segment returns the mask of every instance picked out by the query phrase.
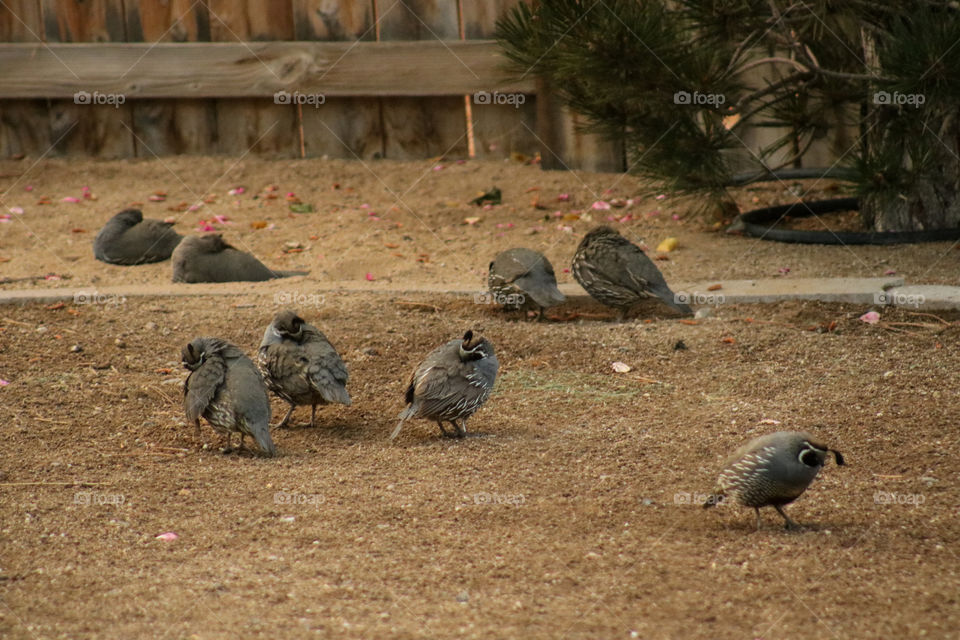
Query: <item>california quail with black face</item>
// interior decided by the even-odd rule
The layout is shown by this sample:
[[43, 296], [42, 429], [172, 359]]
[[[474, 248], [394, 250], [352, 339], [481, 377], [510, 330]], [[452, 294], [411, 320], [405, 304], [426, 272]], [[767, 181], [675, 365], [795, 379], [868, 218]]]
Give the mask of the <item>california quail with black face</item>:
[[602, 226], [591, 230], [580, 243], [572, 262], [572, 270], [576, 279], [591, 296], [603, 304], [617, 309], [621, 321], [631, 307], [646, 298], [655, 297], [685, 315], [692, 315], [693, 311], [688, 305], [677, 301], [660, 271], [642, 250], [610, 227]]
[[542, 320], [546, 308], [565, 302], [565, 297], [558, 289], [554, 270], [551, 264], [543, 254], [526, 248], [514, 248], [498, 254], [488, 268], [488, 286], [494, 302], [502, 305], [508, 310], [529, 309], [538, 311], [538, 320]]
[[183, 237], [171, 228], [174, 223], [153, 219], [144, 219], [140, 210], [134, 209], [126, 209], [113, 216], [100, 230], [94, 240], [93, 246], [95, 258], [103, 262], [120, 265], [134, 265], [157, 262], [169, 259]]
[[282, 271], [270, 269], [250, 254], [236, 249], [223, 240], [221, 234], [209, 234], [201, 236], [192, 236], [185, 238], [173, 252], [173, 282], [197, 283], [208, 282], [259, 281], [298, 275], [307, 275], [305, 271]]
[[[465, 421], [485, 403], [493, 388], [499, 365], [492, 346], [488, 340], [468, 330], [462, 339], [452, 340], [432, 351], [414, 371], [404, 397], [409, 406], [399, 415], [400, 421], [390, 437], [391, 441], [398, 435], [406, 419], [417, 417], [436, 421], [445, 437], [466, 437]], [[453, 432], [448, 432], [444, 426], [444, 421], [453, 425]]]
[[832, 452], [838, 465], [844, 465], [844, 459], [841, 453], [817, 442], [809, 433], [785, 431], [766, 435], [754, 439], [736, 451], [728, 460], [718, 479], [716, 489], [703, 506], [707, 508], [729, 499], [735, 500], [741, 504], [755, 509], [757, 518], [757, 528], [760, 528], [760, 507], [773, 506], [784, 519], [787, 530], [801, 528], [785, 514], [782, 507], [794, 501], [805, 491], [824, 465], [828, 452]]
[[270, 407], [268, 397], [259, 373], [251, 360], [236, 346], [226, 341], [211, 337], [198, 337], [182, 348], [182, 363], [190, 372], [184, 387], [184, 399], [187, 421], [195, 423], [199, 435], [200, 427], [199, 418], [204, 416], [216, 431], [226, 438], [225, 452], [229, 452], [232, 432], [240, 432], [240, 446], [242, 450], [245, 436], [251, 435], [267, 456], [275, 456], [276, 450], [269, 433]]
[[323, 333], [315, 327], [307, 323], [293, 311], [288, 310], [278, 313], [266, 330], [258, 352], [258, 362], [268, 389], [290, 404], [289, 411], [277, 427], [282, 427], [287, 424], [295, 408], [302, 405], [312, 405], [311, 426], [315, 426], [316, 409], [318, 404], [338, 403], [350, 406], [351, 399], [345, 387], [348, 380], [348, 371], [339, 354]]

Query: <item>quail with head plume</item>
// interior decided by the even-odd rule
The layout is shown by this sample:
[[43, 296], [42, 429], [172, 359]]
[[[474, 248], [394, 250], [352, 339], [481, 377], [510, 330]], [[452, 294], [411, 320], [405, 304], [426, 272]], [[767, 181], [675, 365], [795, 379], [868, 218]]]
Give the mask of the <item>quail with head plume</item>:
[[350, 406], [351, 399], [345, 386], [348, 380], [348, 371], [338, 352], [320, 330], [306, 322], [293, 311], [287, 310], [278, 313], [266, 330], [258, 352], [258, 363], [268, 389], [287, 402], [291, 406], [278, 427], [286, 426], [296, 406], [312, 405], [311, 426], [315, 426], [316, 409], [318, 404], [338, 403]]
[[238, 250], [224, 241], [220, 234], [207, 234], [209, 235], [187, 237], [179, 244], [172, 254], [173, 268], [173, 282], [197, 283], [208, 282], [260, 281], [299, 275], [307, 275], [306, 271], [281, 271], [270, 269], [251, 254]]
[[514, 248], [501, 253], [490, 263], [488, 271], [488, 286], [494, 302], [503, 304], [508, 310], [529, 309], [538, 311], [538, 320], [542, 320], [546, 308], [565, 302], [565, 297], [558, 289], [554, 270], [551, 264], [543, 254], [526, 248]]
[[828, 452], [832, 452], [838, 465], [845, 465], [841, 452], [819, 443], [807, 432], [782, 431], [755, 438], [739, 449], [729, 458], [718, 478], [716, 489], [702, 507], [707, 508], [727, 499], [735, 500], [741, 504], [755, 509], [757, 518], [757, 529], [760, 529], [760, 507], [773, 506], [784, 519], [786, 529], [799, 529], [799, 525], [790, 519], [783, 510], [783, 506], [794, 501], [805, 491], [824, 465]]
[[[391, 441], [398, 435], [406, 419], [417, 417], [436, 421], [445, 437], [466, 437], [465, 421], [484, 404], [493, 389], [499, 365], [491, 343], [469, 329], [461, 339], [452, 340], [432, 351], [414, 371], [405, 394], [405, 399], [409, 406], [399, 414], [400, 421], [390, 437]], [[448, 432], [443, 422], [451, 424], [454, 431]]]
[[171, 228], [174, 223], [153, 219], [144, 219], [140, 210], [134, 209], [126, 209], [113, 216], [101, 229], [93, 241], [94, 257], [102, 262], [119, 265], [134, 265], [157, 262], [169, 259], [183, 237]]
[[212, 337], [198, 337], [182, 348], [182, 362], [190, 372], [184, 387], [184, 401], [187, 420], [195, 424], [199, 435], [199, 418], [204, 416], [216, 431], [226, 438], [226, 451], [230, 451], [230, 442], [233, 432], [240, 432], [240, 448], [242, 449], [245, 436], [251, 435], [267, 456], [275, 456], [276, 450], [269, 433], [270, 407], [268, 397], [259, 373], [251, 360], [236, 346], [224, 340]]
[[655, 297], [685, 315], [692, 315], [693, 311], [688, 305], [677, 301], [660, 271], [641, 249], [608, 226], [601, 226], [590, 231], [579, 244], [572, 262], [572, 270], [576, 279], [591, 296], [603, 304], [618, 309], [618, 318], [622, 321], [628, 310], [643, 299]]

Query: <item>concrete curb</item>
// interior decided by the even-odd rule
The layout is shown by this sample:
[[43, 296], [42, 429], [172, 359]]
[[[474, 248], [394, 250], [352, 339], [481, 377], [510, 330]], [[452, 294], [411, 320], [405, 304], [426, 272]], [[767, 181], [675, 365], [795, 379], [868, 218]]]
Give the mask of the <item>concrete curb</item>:
[[[932, 310], [960, 309], [960, 287], [936, 285], [906, 285], [901, 277], [881, 278], [783, 278], [748, 280], [723, 280], [672, 284], [674, 291], [695, 306], [710, 306], [728, 304], [772, 303], [793, 300], [811, 300]], [[0, 305], [66, 302], [79, 304], [106, 303], [132, 298], [215, 296], [273, 296], [277, 305], [297, 306], [300, 299], [313, 295], [360, 292], [381, 295], [408, 295], [431, 293], [450, 295], [473, 296], [485, 293], [480, 286], [470, 289], [428, 285], [415, 288], [391, 287], [388, 282], [347, 281], [333, 283], [316, 283], [297, 278], [255, 283], [190, 284], [168, 284], [145, 287], [132, 285], [0, 291]], [[561, 291], [573, 301], [587, 300], [590, 296], [574, 282], [559, 286]]]

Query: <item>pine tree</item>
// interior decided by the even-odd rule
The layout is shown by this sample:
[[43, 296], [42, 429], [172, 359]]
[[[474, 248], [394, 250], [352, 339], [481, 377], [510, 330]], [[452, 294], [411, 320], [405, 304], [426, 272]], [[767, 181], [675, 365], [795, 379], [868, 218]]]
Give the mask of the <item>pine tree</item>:
[[[878, 231], [938, 229], [960, 226], [960, 8], [955, 1], [915, 0], [903, 2], [746, 0], [539, 0], [533, 7], [521, 2], [497, 23], [497, 36], [517, 70], [538, 74], [573, 109], [586, 117], [589, 130], [623, 142], [631, 170], [674, 192], [691, 196], [716, 212], [728, 212], [733, 205], [728, 192], [736, 172], [750, 166], [758, 177], [785, 166], [799, 166], [812, 143], [831, 127], [843, 127], [860, 132], [835, 157], [835, 167], [847, 167], [861, 201], [861, 213], [866, 226]], [[778, 127], [788, 132], [756, 154], [741, 139], [746, 127]]]

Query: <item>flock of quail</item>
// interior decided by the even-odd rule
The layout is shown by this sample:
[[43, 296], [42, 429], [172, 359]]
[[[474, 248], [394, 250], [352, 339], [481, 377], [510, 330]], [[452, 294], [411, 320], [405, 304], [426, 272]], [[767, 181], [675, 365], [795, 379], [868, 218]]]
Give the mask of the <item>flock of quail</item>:
[[[240, 433], [239, 448], [250, 435], [267, 457], [277, 454], [270, 433], [269, 390], [290, 405], [278, 428], [286, 425], [297, 406], [311, 406], [311, 426], [315, 425], [317, 405], [350, 403], [347, 368], [333, 345], [322, 332], [289, 309], [278, 313], [266, 329], [258, 351], [256, 364], [235, 345], [214, 337], [198, 337], [182, 348], [182, 363], [190, 372], [184, 386], [184, 403], [187, 420], [194, 423], [199, 433], [201, 416], [223, 437], [229, 452], [233, 433]], [[183, 238], [164, 221], [143, 219], [141, 211], [130, 209], [115, 215], [95, 237], [95, 258], [112, 264], [131, 265], [173, 259], [175, 282], [258, 281], [302, 273], [272, 271], [251, 255], [234, 249], [216, 234]], [[760, 528], [760, 507], [773, 506], [783, 517], [788, 530], [799, 527], [782, 509], [798, 498], [814, 480], [832, 451], [837, 465], [844, 464], [843, 455], [802, 432], [783, 431], [766, 435], [748, 442], [728, 459], [704, 508], [730, 500], [755, 509]], [[466, 437], [466, 421], [488, 400], [500, 366], [490, 341], [468, 330], [463, 337], [448, 341], [429, 353], [413, 372], [405, 392], [406, 405], [390, 438], [396, 438], [408, 418], [421, 418], [436, 422], [445, 437]], [[640, 248], [608, 226], [592, 229], [580, 243], [572, 261], [573, 276], [594, 299], [617, 310], [619, 321], [641, 300], [655, 297], [682, 314], [692, 315], [692, 308], [677, 299], [656, 266]], [[493, 300], [508, 309], [535, 311], [542, 321], [545, 309], [563, 303], [552, 265], [542, 254], [522, 247], [502, 252], [489, 264], [488, 285]]]

